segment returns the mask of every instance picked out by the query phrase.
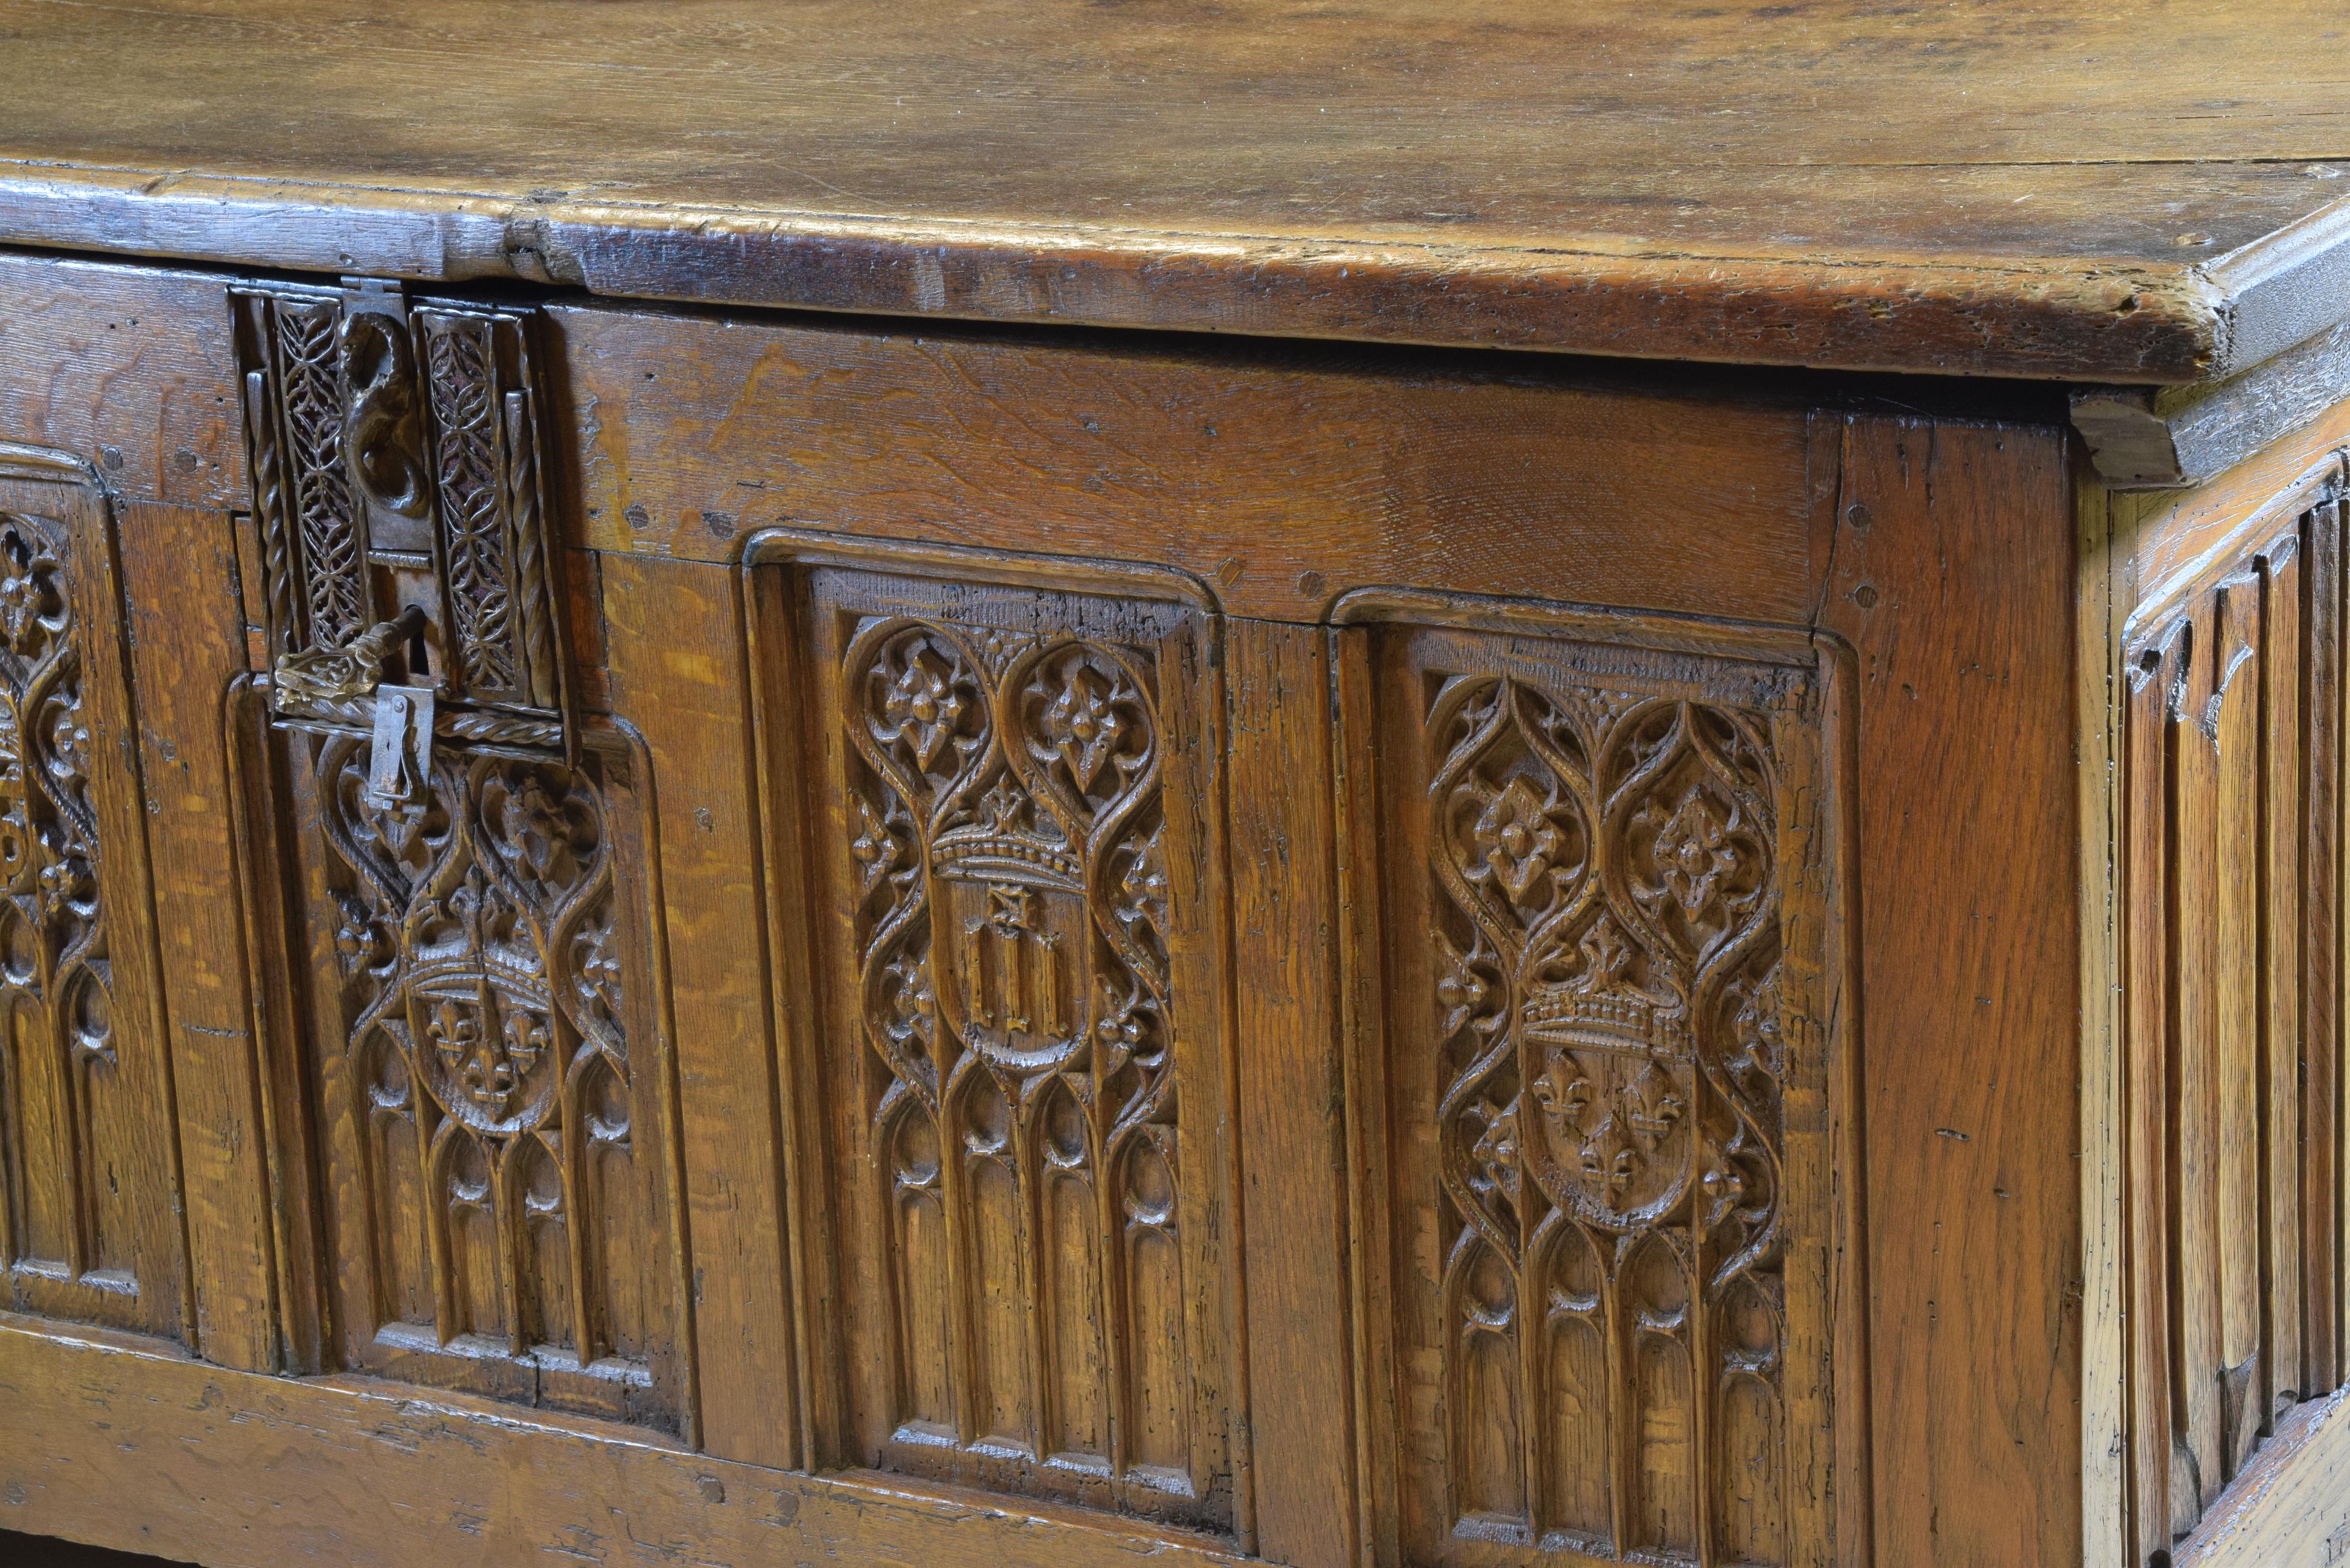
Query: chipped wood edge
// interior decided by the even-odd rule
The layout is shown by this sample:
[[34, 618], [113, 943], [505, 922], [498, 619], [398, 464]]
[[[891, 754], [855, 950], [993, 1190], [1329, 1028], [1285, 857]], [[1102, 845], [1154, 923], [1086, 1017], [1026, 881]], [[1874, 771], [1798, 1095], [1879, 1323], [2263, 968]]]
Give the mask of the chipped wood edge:
[[2071, 421], [2087, 442], [2097, 473], [2116, 490], [2180, 488], [2199, 483], [2314, 422], [2350, 396], [2350, 322], [2337, 324], [2233, 378], [2206, 386], [2158, 389], [2114, 385], [2076, 389], [2071, 395]]
[[1357, 237], [1134, 230], [1108, 226], [890, 219], [778, 209], [619, 203], [91, 166], [0, 157], [0, 242], [429, 282], [503, 277], [641, 299], [1461, 347], [1514, 348], [1622, 357], [2168, 384], [2199, 382], [2240, 368], [2239, 344], [2266, 341], [2265, 302], [2316, 262], [2260, 267], [2251, 246], [2227, 259], [2249, 293], [2234, 302], [2203, 268], [2095, 259], [1938, 257], [1892, 253], [1851, 262], [1679, 250], [1434, 243], [1416, 233]]

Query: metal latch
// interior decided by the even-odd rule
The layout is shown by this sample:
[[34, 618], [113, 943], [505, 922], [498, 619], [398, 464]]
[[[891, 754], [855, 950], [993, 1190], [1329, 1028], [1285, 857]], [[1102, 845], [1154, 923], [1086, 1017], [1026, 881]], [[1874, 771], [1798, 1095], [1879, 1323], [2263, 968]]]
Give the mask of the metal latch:
[[421, 808], [429, 799], [434, 731], [434, 691], [428, 686], [386, 684], [376, 688], [370, 764], [364, 793], [368, 804], [384, 809]]
[[[369, 804], [381, 808], [420, 808], [429, 797], [434, 739], [435, 693], [432, 686], [407, 684], [404, 650], [423, 631], [427, 620], [421, 609], [411, 605], [390, 620], [374, 624], [340, 648], [288, 651], [277, 658], [272, 679], [272, 705], [281, 715], [368, 725], [374, 738], [365, 794]], [[388, 680], [385, 670], [398, 657], [403, 664], [399, 680]]]

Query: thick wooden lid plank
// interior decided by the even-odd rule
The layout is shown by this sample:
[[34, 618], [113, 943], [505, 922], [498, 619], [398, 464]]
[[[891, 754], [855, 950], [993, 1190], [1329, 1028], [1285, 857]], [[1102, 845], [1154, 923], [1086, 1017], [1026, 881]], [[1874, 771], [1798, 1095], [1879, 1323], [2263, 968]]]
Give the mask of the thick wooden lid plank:
[[1069, 1], [613, 0], [152, 0], [138, 8], [0, 0], [0, 241], [420, 279], [515, 276], [640, 297], [2146, 384], [2198, 382], [2232, 374], [2350, 316], [2350, 138], [2328, 70], [2344, 23], [2332, 0], [2020, 8], [1989, 0], [1911, 10], [1840, 0], [1793, 5], [1531, 6], [1507, 0], [1254, 0], [1107, 6]]

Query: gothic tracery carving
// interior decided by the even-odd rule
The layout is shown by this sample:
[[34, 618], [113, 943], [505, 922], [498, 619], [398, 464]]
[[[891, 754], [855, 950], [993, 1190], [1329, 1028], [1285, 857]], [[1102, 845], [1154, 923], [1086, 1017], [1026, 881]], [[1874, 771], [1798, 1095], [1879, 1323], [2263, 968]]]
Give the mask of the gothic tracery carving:
[[[111, 970], [97, 880], [99, 849], [91, 788], [90, 728], [84, 711], [81, 618], [68, 579], [64, 530], [47, 518], [0, 512], [0, 1149], [12, 1168], [0, 1174], [0, 1264], [26, 1259], [79, 1280], [100, 1262], [97, 1189], [109, 1161], [94, 1118], [92, 1075], [116, 1065]], [[27, 1161], [52, 1161], [60, 1168], [33, 1170]]]
[[549, 762], [442, 753], [426, 805], [403, 809], [371, 804], [367, 794], [368, 742], [338, 734], [319, 741], [316, 762], [325, 835], [339, 867], [334, 936], [349, 1063], [371, 1184], [379, 1321], [428, 1329], [434, 1343], [556, 1361], [635, 1384], [647, 1382], [641, 1324], [615, 1321], [606, 1248], [613, 1227], [632, 1234], [646, 1227], [635, 1190], [603, 1167], [633, 1159], [631, 1074], [616, 932], [613, 846], [594, 774]]
[[[1783, 1169], [1776, 770], [1768, 715], [1681, 697], [1537, 685], [1508, 675], [1448, 678], [1429, 710], [1430, 867], [1436, 889], [1439, 1177], [1446, 1197], [1447, 1410], [1457, 1527], [1497, 1539], [1705, 1562], [1778, 1561], [1783, 1526], [1785, 1288], [1781, 1267]], [[1736, 1522], [1714, 1516], [1733, 1468], [1762, 1505]]]
[[[858, 962], [865, 1037], [882, 1072], [869, 1143], [889, 1191], [901, 1350], [898, 1374], [902, 1437], [1074, 1466], [1170, 1501], [1193, 1497], [1193, 1436], [1187, 1428], [1192, 1357], [1171, 1304], [1184, 1300], [1179, 1195], [1185, 1182], [1173, 1048], [1162, 767], [1165, 745], [1153, 655], [1119, 643], [1069, 634], [1026, 634], [888, 615], [858, 622], [839, 668], [840, 712], [857, 758], [845, 826], [857, 902]], [[951, 1265], [933, 1239], [940, 1225], [967, 1263]]]

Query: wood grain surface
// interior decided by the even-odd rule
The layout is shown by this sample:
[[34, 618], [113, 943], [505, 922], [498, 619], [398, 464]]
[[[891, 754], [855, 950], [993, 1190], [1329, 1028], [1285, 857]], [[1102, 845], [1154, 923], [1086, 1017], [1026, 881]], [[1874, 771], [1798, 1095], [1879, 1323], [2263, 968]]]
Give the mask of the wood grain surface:
[[1277, 0], [1137, 13], [1076, 4], [620, 4], [178, 0], [130, 8], [6, 0], [0, 59], [0, 239], [328, 271], [558, 280], [608, 295], [1707, 358], [2172, 383], [2231, 373], [2340, 319], [2344, 133], [2323, 43], [2339, 18], [2323, 3], [1892, 9], [1861, 4], [1600, 6], [1544, 14], [1500, 0], [1399, 0], [1374, 14]]
[[[82, 1330], [55, 1338], [0, 1314], [0, 1393], [10, 1411], [5, 1461], [6, 1522], [32, 1532], [210, 1563], [332, 1562], [358, 1568], [502, 1568], [515, 1563], [870, 1563], [901, 1568], [1128, 1568], [1139, 1560], [1197, 1568], [1243, 1562], [1210, 1538], [1110, 1521], [1077, 1511], [868, 1476], [847, 1479], [790, 1474], [691, 1452], [636, 1428], [576, 1419], [560, 1426], [480, 1399], [355, 1377], [294, 1382], [212, 1367], [131, 1340]], [[153, 1459], [167, 1451], [187, 1467], [176, 1482], [159, 1485]]]

